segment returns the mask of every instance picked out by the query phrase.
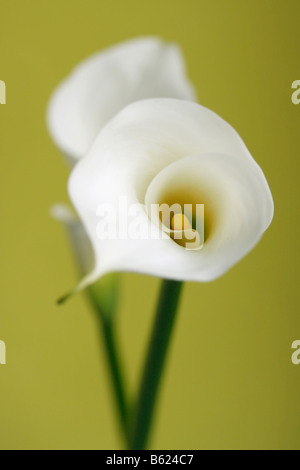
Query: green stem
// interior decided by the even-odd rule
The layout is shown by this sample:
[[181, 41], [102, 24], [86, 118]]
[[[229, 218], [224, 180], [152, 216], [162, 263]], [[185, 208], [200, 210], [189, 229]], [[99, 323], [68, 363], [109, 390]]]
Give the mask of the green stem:
[[102, 315], [100, 317], [105, 349], [106, 351], [108, 366], [110, 372], [119, 418], [126, 444], [127, 444], [127, 433], [128, 429], [127, 420], [127, 404], [125, 396], [123, 376], [116, 344], [115, 331], [115, 325], [112, 317], [109, 318]]
[[166, 358], [171, 335], [176, 315], [182, 284], [181, 282], [164, 280], [162, 284], [155, 320], [143, 374], [138, 398], [135, 410], [132, 432], [131, 449], [142, 450], [146, 448], [153, 417], [160, 382]]
[[93, 306], [96, 311], [100, 326], [105, 348], [108, 369], [110, 374], [112, 387], [121, 429], [125, 442], [127, 448], [128, 444], [128, 409], [123, 376], [123, 371], [121, 365], [120, 355], [117, 347], [116, 332], [116, 316], [118, 292], [118, 278], [110, 276], [100, 282], [102, 284], [91, 286], [88, 290], [89, 298]]

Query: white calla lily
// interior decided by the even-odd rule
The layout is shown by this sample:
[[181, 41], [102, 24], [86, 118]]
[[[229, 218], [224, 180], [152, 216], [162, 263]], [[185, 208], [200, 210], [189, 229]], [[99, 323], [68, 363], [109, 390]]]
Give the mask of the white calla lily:
[[72, 209], [68, 205], [61, 203], [51, 206], [51, 213], [52, 217], [63, 225], [67, 233], [70, 244], [76, 260], [80, 275], [83, 276], [90, 272], [94, 267], [95, 262], [93, 248], [89, 238], [82, 223], [74, 213]]
[[[94, 268], [95, 262], [93, 247], [82, 223], [74, 213], [72, 209], [67, 204], [59, 203], [51, 207], [51, 213], [52, 217], [63, 225], [66, 231], [76, 262], [78, 268], [78, 272], [81, 277], [86, 275]], [[106, 276], [100, 278], [98, 282], [94, 283], [89, 292], [91, 300], [97, 305], [98, 313], [107, 314], [114, 311], [117, 303], [118, 281], [118, 273], [111, 273]]]
[[196, 100], [195, 91], [186, 77], [184, 60], [180, 49], [176, 44], [166, 43], [156, 37], [147, 37], [130, 40], [93, 55], [77, 66], [70, 76], [66, 78], [53, 94], [50, 100], [47, 116], [48, 126], [52, 138], [73, 164], [85, 155], [102, 127], [122, 109], [129, 104], [135, 101], [148, 98], [167, 97], [188, 100]]
[[[233, 128], [215, 113], [195, 103], [170, 99], [150, 99], [131, 104], [120, 112], [100, 133], [86, 157], [79, 162], [70, 175], [69, 190], [72, 201], [83, 223], [92, 243], [96, 261], [95, 269], [79, 284], [80, 289], [110, 271], [132, 271], [175, 280], [198, 281], [210, 281], [222, 275], [253, 248], [269, 225], [273, 216], [273, 201], [269, 187], [261, 169], [252, 157], [241, 138]], [[149, 214], [146, 207], [161, 203], [205, 204], [205, 240], [200, 250], [190, 251], [176, 243]], [[103, 207], [115, 208], [117, 212], [112, 211], [109, 222], [121, 232], [130, 226], [131, 216], [120, 209], [120, 201], [126, 200], [129, 207], [134, 207], [138, 221], [135, 232], [151, 233], [151, 237], [145, 238], [135, 236], [134, 229], [130, 236], [121, 236], [101, 239], [101, 226], [99, 216]]]

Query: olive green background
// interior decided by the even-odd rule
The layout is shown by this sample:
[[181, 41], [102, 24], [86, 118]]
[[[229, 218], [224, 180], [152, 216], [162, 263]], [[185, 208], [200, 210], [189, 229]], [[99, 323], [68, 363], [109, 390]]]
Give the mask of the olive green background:
[[[186, 56], [189, 76], [196, 86], [200, 102], [218, 113], [235, 127], [266, 174], [275, 201], [275, 216], [272, 224], [257, 247], [225, 276], [209, 284], [191, 283], [185, 286], [159, 401], [151, 446], [155, 449], [300, 449], [300, 367], [291, 363], [292, 341], [300, 339], [299, 290], [299, 205], [300, 107], [291, 103], [291, 83], [299, 78], [300, 12], [298, 0], [151, 0], [83, 0], [0, 0], [0, 77], [7, 85], [7, 104], [0, 107], [1, 194], [0, 275], [0, 339], [7, 343], [7, 365], [0, 365], [0, 449], [112, 449], [121, 447], [104, 357], [95, 317], [82, 293], [60, 308], [54, 301], [76, 283], [76, 271], [66, 237], [60, 225], [49, 217], [50, 204], [68, 200], [66, 187], [69, 171], [48, 135], [45, 123], [45, 110], [50, 93], [78, 62], [97, 50], [126, 39], [142, 35], [157, 35], [180, 44]], [[131, 394], [136, 389], [159, 287], [159, 279], [125, 273], [122, 277], [122, 298], [118, 331]]]

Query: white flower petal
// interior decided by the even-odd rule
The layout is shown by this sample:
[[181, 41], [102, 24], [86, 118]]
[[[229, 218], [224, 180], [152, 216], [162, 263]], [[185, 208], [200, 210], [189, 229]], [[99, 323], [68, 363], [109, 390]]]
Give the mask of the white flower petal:
[[78, 219], [69, 206], [61, 203], [53, 206], [52, 205], [51, 212], [52, 217], [62, 223], [67, 232], [71, 244], [72, 250], [75, 256], [79, 270], [81, 276], [89, 273], [94, 268], [95, 262], [93, 249], [89, 238], [81, 221]]
[[192, 100], [196, 100], [195, 91], [185, 76], [185, 66], [181, 51], [177, 45], [165, 43], [157, 38], [138, 38], [110, 48], [104, 51], [93, 55], [81, 63], [72, 73], [56, 90], [51, 98], [48, 110], [48, 126], [53, 139], [73, 163], [85, 155], [101, 128], [125, 106], [137, 100], [156, 97], [166, 97]]
[[[100, 133], [86, 158], [80, 161], [71, 174], [69, 188], [71, 198], [83, 222], [94, 248], [96, 259], [96, 268], [85, 282], [90, 282], [108, 271], [134, 271], [177, 280], [209, 281], [220, 276], [251, 250], [258, 241], [270, 223], [273, 215], [273, 201], [268, 185], [261, 169], [253, 159], [242, 140], [233, 128], [213, 112], [195, 103], [168, 99], [155, 99], [134, 103], [120, 113]], [[117, 209], [124, 199], [129, 206], [139, 203], [139, 229], [145, 231], [152, 230], [152, 235], [159, 235], [162, 229], [149, 218], [144, 204], [172, 202], [205, 204], [205, 219], [208, 229], [207, 237], [202, 249], [198, 251], [189, 251], [177, 244], [168, 236], [157, 239], [99, 239], [99, 207], [106, 203]], [[117, 220], [111, 217], [112, 223], [120, 227], [130, 225], [130, 218], [120, 209]]]

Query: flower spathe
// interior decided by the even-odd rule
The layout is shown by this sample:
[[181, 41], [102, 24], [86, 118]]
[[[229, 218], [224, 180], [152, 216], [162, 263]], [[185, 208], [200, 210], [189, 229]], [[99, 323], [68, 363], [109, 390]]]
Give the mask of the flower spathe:
[[94, 266], [94, 255], [92, 246], [89, 237], [88, 237], [81, 221], [76, 216], [70, 207], [65, 204], [62, 203], [51, 206], [51, 214], [53, 218], [61, 223], [66, 230], [71, 247], [76, 259], [76, 263], [79, 271], [79, 275], [82, 276], [90, 272]]
[[[149, 99], [132, 104], [125, 108], [102, 130], [85, 158], [80, 161], [72, 171], [69, 182], [70, 197], [82, 221], [93, 246], [96, 262], [95, 269], [83, 280], [80, 287], [92, 282], [109, 271], [132, 271], [180, 281], [210, 281], [222, 275], [250, 251], [257, 243], [271, 222], [273, 215], [273, 202], [269, 186], [261, 169], [252, 157], [241, 138], [233, 128], [215, 113], [195, 103], [172, 99]], [[130, 206], [140, 204], [139, 224], [144, 229], [159, 233], [162, 229], [149, 215], [145, 207], [159, 203], [195, 203], [204, 204], [207, 223], [207, 235], [201, 250], [190, 251], [179, 245], [169, 236], [140, 239], [126, 238], [100, 239], [97, 230], [99, 219], [99, 207], [104, 204], [117, 207], [122, 198], [127, 200]], [[124, 222], [124, 215], [115, 221], [119, 226]]]
[[54, 141], [67, 157], [72, 164], [85, 155], [102, 127], [122, 109], [127, 105], [135, 101], [147, 98], [166, 97], [188, 100], [196, 100], [196, 95], [193, 87], [186, 77], [184, 59], [178, 45], [171, 43], [167, 43], [156, 37], [143, 37], [126, 41], [94, 54], [78, 65], [70, 75], [57, 88], [52, 95], [48, 108], [47, 118], [49, 131]]

